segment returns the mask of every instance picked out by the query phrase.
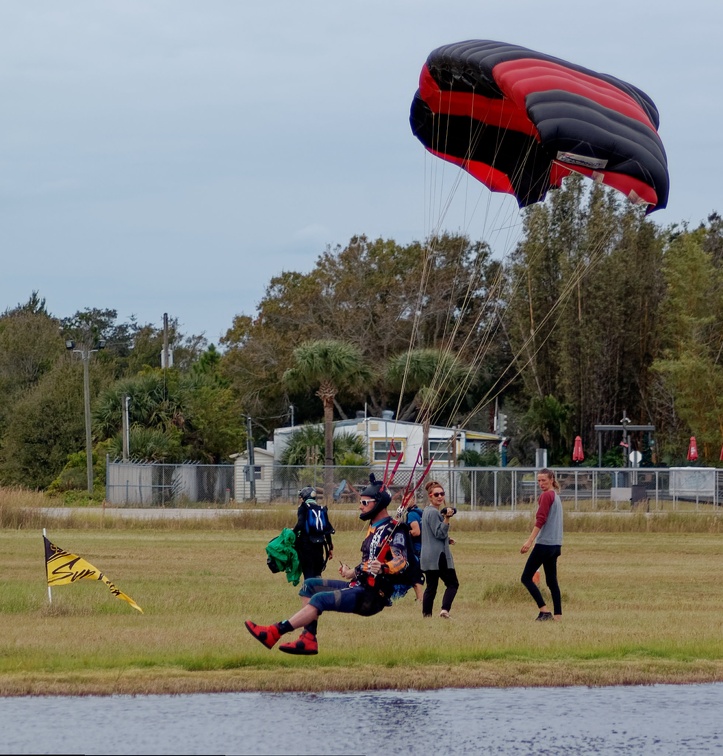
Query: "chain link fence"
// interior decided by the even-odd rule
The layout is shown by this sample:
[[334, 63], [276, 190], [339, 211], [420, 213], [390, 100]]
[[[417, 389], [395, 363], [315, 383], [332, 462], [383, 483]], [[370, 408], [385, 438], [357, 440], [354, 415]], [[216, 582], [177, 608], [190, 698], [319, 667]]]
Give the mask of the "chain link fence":
[[[200, 504], [226, 506], [251, 501], [261, 504], [296, 501], [299, 488], [313, 485], [324, 499], [342, 505], [355, 506], [360, 492], [368, 484], [370, 471], [380, 479], [384, 476], [384, 467], [333, 467], [333, 491], [324, 492], [325, 466], [256, 465], [252, 471], [248, 465], [239, 464], [217, 465], [108, 462], [105, 498], [110, 505], [180, 507]], [[565, 508], [574, 511], [698, 511], [723, 504], [723, 469], [694, 467], [625, 469], [580, 467], [576, 468], [555, 468]], [[536, 468], [511, 467], [475, 468], [440, 466], [432, 469], [424, 481], [420, 467], [399, 467], [389, 488], [398, 496], [411, 493], [421, 502], [425, 500], [424, 484], [431, 480], [439, 482], [446, 490], [448, 503], [471, 510], [532, 508], [537, 501]]]
[[228, 505], [233, 499], [234, 477], [234, 465], [169, 464], [124, 462], [108, 462], [106, 470], [106, 501], [113, 505], [144, 507], [160, 506], [181, 507], [200, 503], [222, 505]]

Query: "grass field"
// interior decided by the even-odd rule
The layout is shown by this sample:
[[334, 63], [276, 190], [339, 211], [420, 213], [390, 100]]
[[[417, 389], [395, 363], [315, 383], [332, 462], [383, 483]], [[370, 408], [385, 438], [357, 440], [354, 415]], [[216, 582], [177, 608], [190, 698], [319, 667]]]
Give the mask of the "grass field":
[[[33, 515], [12, 514], [5, 505], [0, 532], [0, 649], [0, 695], [55, 694], [170, 693], [223, 691], [350, 690], [532, 685], [591, 685], [723, 681], [722, 518], [697, 516], [657, 518], [607, 518], [569, 520], [559, 567], [564, 606], [563, 622], [535, 623], [536, 607], [518, 580], [525, 559], [518, 551], [532, 524], [526, 520], [456, 523], [454, 554], [461, 585], [450, 619], [424, 619], [411, 594], [373, 618], [327, 613], [320, 619], [319, 656], [296, 658], [262, 647], [242, 626], [246, 618], [263, 624], [289, 617], [299, 607], [298, 590], [266, 568], [264, 544], [293, 519], [293, 507], [210, 522], [139, 523], [76, 515], [69, 523], [43, 522]], [[89, 581], [53, 588], [53, 605], [48, 604], [41, 531], [44, 524], [53, 543], [88, 560], [144, 609], [143, 616], [113, 596], [101, 582]], [[351, 512], [337, 517], [336, 554], [349, 563], [357, 562], [363, 527]], [[337, 577], [331, 565], [325, 576]]]

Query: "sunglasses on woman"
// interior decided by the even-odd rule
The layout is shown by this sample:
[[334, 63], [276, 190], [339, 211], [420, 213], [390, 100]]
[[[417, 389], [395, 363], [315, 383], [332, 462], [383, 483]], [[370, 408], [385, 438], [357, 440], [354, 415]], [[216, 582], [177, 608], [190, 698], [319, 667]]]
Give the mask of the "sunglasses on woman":
[[436, 492], [431, 495], [434, 497], [444, 497], [446, 493], [442, 492]]

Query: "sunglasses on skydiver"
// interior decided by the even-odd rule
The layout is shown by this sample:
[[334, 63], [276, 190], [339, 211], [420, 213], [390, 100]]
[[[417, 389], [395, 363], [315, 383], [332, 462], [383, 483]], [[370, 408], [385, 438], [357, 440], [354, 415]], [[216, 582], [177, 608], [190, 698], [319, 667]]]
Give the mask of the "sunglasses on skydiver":
[[369, 500], [360, 500], [361, 505], [364, 506], [375, 503], [375, 500], [371, 499], [367, 499]]

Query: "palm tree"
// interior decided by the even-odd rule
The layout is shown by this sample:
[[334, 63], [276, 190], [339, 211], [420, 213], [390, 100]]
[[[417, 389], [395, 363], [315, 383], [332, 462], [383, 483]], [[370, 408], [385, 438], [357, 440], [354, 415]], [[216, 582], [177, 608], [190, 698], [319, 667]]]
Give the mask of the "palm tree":
[[534, 439], [540, 447], [548, 448], [550, 452], [550, 464], [562, 464], [566, 452], [572, 445], [572, 434], [570, 424], [571, 409], [552, 395], [542, 397], [534, 397], [531, 401], [528, 409], [522, 420], [523, 430], [523, 439]]
[[317, 389], [315, 393], [322, 401], [324, 413], [325, 468], [324, 477], [324, 496], [327, 501], [331, 499], [333, 488], [333, 414], [335, 397], [341, 392], [358, 390], [373, 377], [370, 368], [365, 364], [361, 351], [352, 344], [328, 339], [304, 342], [294, 350], [293, 355], [296, 365], [284, 372], [283, 381], [289, 390], [295, 392]]
[[[280, 458], [281, 464], [287, 466], [298, 466], [308, 464], [310, 457], [315, 456], [315, 452], [324, 445], [324, 430], [317, 425], [305, 424], [291, 434]], [[357, 457], [362, 460], [361, 464], [367, 464], [365, 443], [363, 438], [357, 433], [341, 433], [333, 438], [333, 450], [334, 464], [339, 465], [351, 456]]]
[[426, 464], [429, 460], [429, 430], [433, 413], [450, 397], [460, 398], [469, 388], [471, 375], [468, 369], [451, 352], [430, 348], [421, 348], [393, 356], [387, 363], [386, 377], [391, 387], [403, 393], [408, 391], [415, 392], [412, 404], [417, 410], [417, 419], [421, 422], [423, 430], [423, 459]]

